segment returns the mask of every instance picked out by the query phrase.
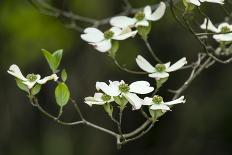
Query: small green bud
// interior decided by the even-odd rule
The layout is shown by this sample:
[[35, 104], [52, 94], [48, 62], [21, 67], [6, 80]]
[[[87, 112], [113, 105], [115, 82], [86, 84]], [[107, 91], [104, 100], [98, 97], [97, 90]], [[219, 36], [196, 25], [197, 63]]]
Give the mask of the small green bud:
[[155, 95], [152, 100], [155, 104], [159, 104], [163, 103], [163, 98], [161, 96]]
[[25, 77], [31, 82], [33, 82], [37, 80], [37, 76], [34, 74], [29, 74]]
[[102, 100], [105, 101], [109, 101], [111, 98], [112, 97], [106, 94], [103, 94], [101, 97]]
[[145, 16], [146, 15], [142, 12], [139, 12], [135, 14], [134, 18], [138, 20], [139, 21], [143, 20]]
[[166, 66], [163, 64], [157, 64], [155, 67], [155, 69], [159, 72], [164, 72], [166, 70]]
[[124, 84], [120, 84], [119, 86], [119, 90], [124, 93], [125, 93], [129, 92], [130, 88], [129, 88], [128, 84], [122, 83]]
[[111, 39], [113, 37], [114, 33], [113, 31], [109, 30], [105, 32], [104, 33], [104, 37], [107, 39]]

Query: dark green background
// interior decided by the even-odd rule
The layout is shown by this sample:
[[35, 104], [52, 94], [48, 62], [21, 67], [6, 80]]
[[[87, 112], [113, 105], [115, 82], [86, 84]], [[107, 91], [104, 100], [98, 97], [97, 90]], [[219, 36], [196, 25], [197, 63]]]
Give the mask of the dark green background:
[[[149, 80], [151, 84], [155, 82], [145, 76], [131, 75], [121, 71], [115, 66], [110, 58], [88, 46], [84, 41], [80, 40], [80, 33], [65, 27], [63, 23], [67, 21], [40, 14], [36, 9], [25, 0], [2, 0], [0, 4], [0, 99], [0, 155], [97, 155], [130, 154], [139, 155], [143, 154], [156, 155], [172, 154], [177, 155], [200, 155], [204, 154], [217, 155], [232, 155], [232, 127], [231, 123], [232, 113], [232, 78], [231, 65], [225, 65], [217, 64], [207, 70], [197, 78], [184, 94], [187, 99], [186, 104], [177, 106], [163, 117], [147, 135], [140, 139], [124, 146], [119, 152], [116, 148], [115, 139], [97, 130], [83, 126], [69, 127], [61, 126], [48, 119], [30, 105], [25, 94], [16, 87], [13, 77], [7, 74], [8, 67], [14, 63], [20, 66], [25, 74], [30, 72], [39, 73], [44, 76], [51, 73], [41, 52], [42, 48], [52, 51], [59, 49], [64, 49], [64, 57], [61, 67], [66, 68], [69, 75], [68, 84], [71, 90], [71, 94], [78, 102], [86, 118], [91, 121], [111, 129], [116, 129], [101, 107], [89, 107], [83, 103], [83, 97], [93, 95], [96, 81], [119, 80], [123, 79], [129, 82], [140, 80]], [[191, 62], [196, 59], [197, 52], [201, 49], [197, 41], [174, 21], [168, 9], [164, 17], [153, 25], [149, 40], [152, 46], [163, 61], [175, 61], [184, 56]], [[113, 15], [121, 11], [123, 4], [121, 0], [58, 0], [52, 4], [66, 10], [70, 10], [81, 15], [99, 19]], [[148, 52], [141, 40], [137, 37], [122, 42], [117, 56], [120, 62], [135, 70], [139, 70], [135, 63], [135, 58], [139, 52], [148, 59]], [[54, 115], [58, 113], [58, 109], [54, 101], [54, 85], [48, 83], [43, 89], [39, 96], [41, 105]], [[167, 89], [176, 89], [186, 80], [190, 70], [174, 72], [160, 94], [170, 99], [172, 94], [167, 93]], [[140, 114], [128, 108], [123, 118], [123, 129], [128, 132], [140, 125], [144, 120]], [[223, 21], [224, 13], [218, 4], [204, 4], [203, 8], [215, 23]], [[64, 110], [63, 120], [72, 121], [79, 119], [72, 106], [68, 105]], [[133, 0], [133, 6], [140, 7], [158, 2], [150, 0]], [[204, 20], [196, 13], [196, 21], [200, 23]], [[218, 46], [214, 41], [212, 46]]]

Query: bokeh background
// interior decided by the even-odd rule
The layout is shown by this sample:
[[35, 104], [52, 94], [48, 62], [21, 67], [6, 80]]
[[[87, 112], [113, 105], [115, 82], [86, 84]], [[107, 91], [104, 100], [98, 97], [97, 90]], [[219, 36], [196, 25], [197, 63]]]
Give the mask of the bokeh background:
[[[49, 68], [41, 52], [42, 48], [52, 51], [59, 49], [64, 49], [64, 57], [60, 68], [66, 68], [69, 75], [68, 84], [71, 90], [71, 94], [78, 102], [86, 118], [91, 121], [111, 129], [116, 129], [101, 107], [89, 107], [83, 103], [83, 97], [94, 94], [96, 81], [119, 80], [123, 79], [129, 82], [137, 80], [147, 80], [154, 84], [154, 81], [144, 76], [128, 74], [119, 70], [108, 56], [94, 50], [80, 39], [80, 33], [64, 26], [65, 20], [40, 14], [27, 0], [1, 0], [0, 5], [0, 106], [0, 155], [91, 155], [95, 154], [110, 155], [116, 154], [153, 155], [162, 155], [166, 154], [179, 155], [200, 155], [204, 154], [217, 155], [232, 155], [232, 127], [231, 123], [232, 113], [232, 79], [231, 64], [227, 65], [217, 64], [207, 70], [197, 78], [184, 94], [188, 100], [186, 104], [177, 106], [160, 119], [152, 130], [142, 138], [126, 145], [120, 150], [116, 149], [115, 139], [97, 130], [83, 126], [68, 127], [62, 126], [48, 119], [30, 105], [25, 94], [17, 88], [13, 79], [6, 71], [10, 65], [14, 63], [20, 66], [25, 74], [32, 72], [44, 75], [50, 74]], [[153, 23], [152, 31], [149, 40], [160, 58], [165, 61], [175, 61], [185, 55], [190, 62], [196, 60], [196, 53], [200, 51], [200, 46], [194, 38], [174, 21], [168, 9], [164, 17], [160, 21]], [[57, 0], [50, 3], [64, 10], [70, 10], [81, 15], [99, 19], [114, 15], [122, 10], [123, 4], [121, 0]], [[140, 53], [150, 61], [148, 52], [140, 38], [136, 37], [122, 42], [117, 58], [121, 64], [126, 64], [128, 68], [139, 70], [135, 63], [135, 57]], [[54, 101], [54, 84], [47, 84], [39, 95], [41, 105], [53, 114], [57, 114], [58, 109]], [[171, 95], [166, 89], [177, 89], [186, 79], [190, 72], [187, 70], [174, 73], [159, 94], [171, 99]], [[145, 120], [138, 112], [134, 112], [128, 107], [123, 120], [123, 129], [128, 132], [140, 125]], [[215, 23], [222, 22], [225, 15], [220, 6], [212, 4], [204, 4], [202, 7]], [[75, 121], [79, 118], [71, 104], [65, 107], [62, 119], [69, 121]], [[158, 3], [154, 0], [133, 0], [132, 5], [138, 7]], [[201, 23], [204, 19], [195, 12], [196, 22]], [[214, 41], [212, 46], [218, 46]]]

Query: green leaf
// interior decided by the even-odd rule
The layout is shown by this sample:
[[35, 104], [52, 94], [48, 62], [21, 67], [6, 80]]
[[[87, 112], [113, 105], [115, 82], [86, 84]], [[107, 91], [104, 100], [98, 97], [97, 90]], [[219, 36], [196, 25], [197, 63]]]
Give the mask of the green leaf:
[[52, 54], [48, 51], [44, 49], [42, 49], [44, 55], [49, 65], [49, 66], [53, 73], [56, 73], [58, 68], [60, 64], [60, 62], [62, 58], [63, 50], [58, 50]]
[[39, 84], [35, 85], [31, 90], [31, 94], [34, 95], [38, 94], [39, 93], [41, 89], [41, 85]]
[[20, 89], [28, 93], [29, 93], [29, 89], [28, 89], [27, 85], [23, 84], [21, 80], [20, 79], [16, 79], [16, 83], [19, 89]]
[[121, 97], [117, 96], [118, 97], [113, 97], [115, 102], [120, 106], [120, 108], [124, 109], [125, 108], [127, 103], [128, 103], [128, 101], [125, 97]]
[[157, 91], [161, 86], [162, 88], [162, 85], [168, 80], [168, 76], [167, 78], [162, 78], [158, 80], [156, 80], [156, 87]]
[[70, 97], [70, 92], [66, 84], [64, 83], [59, 83], [56, 88], [55, 91], [55, 95], [56, 103], [61, 107], [65, 106], [68, 102]]
[[150, 22], [148, 26], [141, 26], [137, 27], [138, 33], [144, 40], [147, 40], [148, 36], [149, 32], [150, 34], [151, 28], [151, 24]]
[[63, 69], [61, 73], [61, 77], [64, 82], [67, 80], [67, 73], [65, 69]]
[[107, 103], [103, 105], [104, 109], [111, 118], [113, 114], [113, 106], [111, 104]]
[[109, 51], [109, 55], [110, 57], [115, 58], [117, 52], [119, 48], [119, 42], [117, 41], [112, 41], [112, 46], [110, 50]]

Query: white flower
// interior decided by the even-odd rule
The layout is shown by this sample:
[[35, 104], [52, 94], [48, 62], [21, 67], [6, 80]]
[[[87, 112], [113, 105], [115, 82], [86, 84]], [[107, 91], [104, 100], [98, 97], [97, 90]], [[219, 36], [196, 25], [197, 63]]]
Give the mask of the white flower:
[[144, 12], [140, 12], [136, 13], [134, 18], [132, 18], [125, 16], [118, 16], [111, 18], [110, 23], [113, 26], [121, 28], [130, 27], [147, 26], [149, 25], [149, 21], [156, 21], [162, 18], [165, 12], [166, 8], [166, 6], [164, 2], [160, 2], [160, 3], [157, 9], [152, 13], [151, 7], [150, 6], [146, 6], [143, 11]]
[[220, 4], [224, 4], [224, 0], [186, 0], [186, 2], [196, 5], [196, 6], [200, 6], [202, 2], [216, 3]]
[[95, 92], [94, 97], [86, 97], [84, 102], [90, 106], [94, 105], [92, 104], [99, 105], [103, 105], [107, 103], [113, 102], [114, 101], [112, 97], [106, 94], [100, 93], [96, 93]]
[[145, 96], [143, 105], [147, 105], [150, 106], [151, 111], [152, 110], [162, 110], [164, 112], [168, 110], [170, 110], [170, 107], [168, 107], [175, 104], [184, 103], [185, 103], [186, 99], [185, 101], [184, 96], [182, 96], [179, 98], [175, 100], [167, 102], [164, 102], [162, 97], [157, 95], [156, 95], [152, 98], [146, 97]]
[[170, 62], [163, 64], [158, 64], [154, 67], [144, 58], [140, 55], [138, 55], [136, 59], [136, 62], [139, 67], [143, 70], [149, 73], [148, 77], [154, 78], [158, 80], [162, 78], [170, 77], [169, 76], [169, 72], [172, 72], [177, 70], [184, 66], [186, 64], [187, 64], [186, 58], [184, 57], [172, 65], [170, 67]]
[[113, 27], [109, 30], [103, 33], [99, 29], [89, 27], [91, 28], [87, 28], [84, 30], [84, 34], [81, 35], [81, 37], [83, 40], [88, 42], [89, 44], [94, 46], [94, 48], [101, 52], [106, 52], [110, 50], [112, 46], [111, 43], [111, 39], [114, 40], [124, 40], [130, 37], [134, 37], [136, 35], [137, 31], [133, 31], [129, 28], [121, 28]]
[[155, 89], [152, 87], [150, 87], [150, 85], [148, 82], [144, 81], [140, 81], [134, 82], [129, 85], [127, 84], [123, 81], [119, 82], [120, 81], [110, 81], [110, 84], [108, 85], [104, 82], [97, 82], [96, 85], [97, 90], [101, 90], [102, 91], [106, 94], [110, 96], [121, 96], [125, 97], [135, 110], [140, 109], [143, 103], [143, 100], [139, 98], [136, 94], [147, 94], [153, 91]]
[[45, 77], [42, 80], [41, 77], [39, 74], [29, 74], [25, 77], [24, 77], [19, 68], [17, 65], [13, 64], [13, 66], [12, 64], [7, 72], [22, 81], [23, 84], [27, 85], [28, 89], [34, 88], [33, 87], [36, 83], [41, 84], [45, 84], [47, 81], [52, 80], [57, 81], [58, 79], [57, 75], [55, 74], [53, 74], [49, 76]]
[[228, 33], [228, 32], [232, 32], [232, 25], [230, 25], [227, 23], [222, 23], [218, 25], [220, 26], [216, 27], [214, 26], [210, 20], [208, 20], [208, 27], [207, 24], [207, 19], [204, 19], [204, 21], [202, 25], [201, 24], [201, 29], [206, 29], [206, 28], [211, 31], [217, 33], [227, 33], [225, 34], [219, 34], [213, 35], [213, 37], [216, 41], [220, 42], [224, 41], [227, 42], [232, 41], [232, 33]]

